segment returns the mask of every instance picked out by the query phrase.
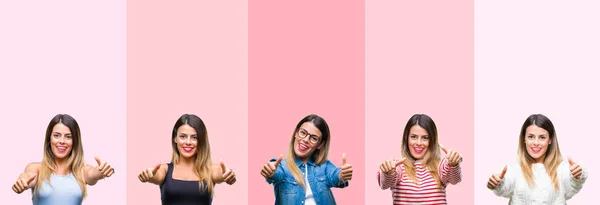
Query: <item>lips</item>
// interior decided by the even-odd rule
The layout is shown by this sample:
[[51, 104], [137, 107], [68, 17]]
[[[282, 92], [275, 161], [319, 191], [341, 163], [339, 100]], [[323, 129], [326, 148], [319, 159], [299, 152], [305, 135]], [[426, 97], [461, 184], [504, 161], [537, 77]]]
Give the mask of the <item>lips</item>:
[[307, 151], [309, 148], [308, 146], [301, 143], [298, 143], [298, 149], [303, 152]]
[[540, 152], [542, 148], [532, 148], [534, 147], [531, 148], [532, 152], [537, 153], [539, 153]]
[[191, 152], [193, 149], [193, 147], [183, 147], [183, 150], [186, 152]]
[[423, 152], [424, 150], [424, 148], [413, 147], [413, 149], [415, 152], [415, 153], [419, 154]]
[[56, 147], [59, 153], [60, 152], [65, 152], [67, 149], [67, 147], [63, 146], [58, 146]]

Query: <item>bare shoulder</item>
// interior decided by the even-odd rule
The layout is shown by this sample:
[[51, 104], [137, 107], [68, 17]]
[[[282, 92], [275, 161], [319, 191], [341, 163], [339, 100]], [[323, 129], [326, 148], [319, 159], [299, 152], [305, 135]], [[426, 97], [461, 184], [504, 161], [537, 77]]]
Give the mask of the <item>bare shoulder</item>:
[[32, 162], [28, 164], [25, 169], [25, 172], [33, 172], [37, 173], [41, 167], [41, 162]]

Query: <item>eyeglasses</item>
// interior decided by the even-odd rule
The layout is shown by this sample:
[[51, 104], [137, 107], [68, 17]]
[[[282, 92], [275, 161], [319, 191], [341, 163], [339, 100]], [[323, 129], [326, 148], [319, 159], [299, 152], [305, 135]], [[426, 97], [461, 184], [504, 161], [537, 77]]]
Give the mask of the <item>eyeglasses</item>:
[[315, 144], [319, 142], [320, 140], [320, 138], [316, 135], [312, 135], [310, 134], [305, 130], [301, 128], [301, 129], [298, 130], [298, 135], [299, 139], [303, 139], [309, 136], [309, 141], [311, 144]]

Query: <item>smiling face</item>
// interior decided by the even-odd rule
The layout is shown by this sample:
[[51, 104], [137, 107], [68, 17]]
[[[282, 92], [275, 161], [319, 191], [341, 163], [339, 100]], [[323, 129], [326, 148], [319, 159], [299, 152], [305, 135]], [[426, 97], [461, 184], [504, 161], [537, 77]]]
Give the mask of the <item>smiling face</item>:
[[312, 155], [315, 151], [322, 148], [325, 142], [321, 140], [322, 134], [320, 130], [311, 122], [304, 122], [295, 134], [294, 147], [294, 151], [296, 155], [301, 161], [306, 162]]
[[418, 125], [413, 125], [410, 129], [408, 137], [408, 148], [410, 152], [410, 153], [414, 158], [418, 160], [423, 159], [428, 150], [429, 145], [430, 137], [427, 131], [423, 128]]
[[51, 149], [53, 154], [56, 158], [60, 160], [68, 158], [70, 156], [73, 144], [73, 139], [71, 131], [68, 127], [61, 123], [57, 123], [53, 128], [51, 133], [50, 140]]
[[182, 124], [177, 130], [177, 134], [175, 138], [173, 139], [176, 144], [181, 157], [186, 158], [192, 158], [196, 156], [198, 144], [198, 140], [197, 131], [192, 127], [186, 124]]
[[526, 128], [525, 139], [524, 139], [527, 152], [535, 161], [537, 163], [543, 163], [545, 158], [548, 147], [552, 142], [549, 136], [549, 132], [541, 127], [535, 125], [531, 125]]

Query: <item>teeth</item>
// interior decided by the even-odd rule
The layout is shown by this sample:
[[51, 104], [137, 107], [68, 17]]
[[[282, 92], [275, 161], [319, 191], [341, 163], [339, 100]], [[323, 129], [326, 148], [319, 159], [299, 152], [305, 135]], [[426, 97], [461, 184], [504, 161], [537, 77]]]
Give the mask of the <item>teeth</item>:
[[301, 148], [308, 148], [308, 146], [301, 144], [300, 143]]

